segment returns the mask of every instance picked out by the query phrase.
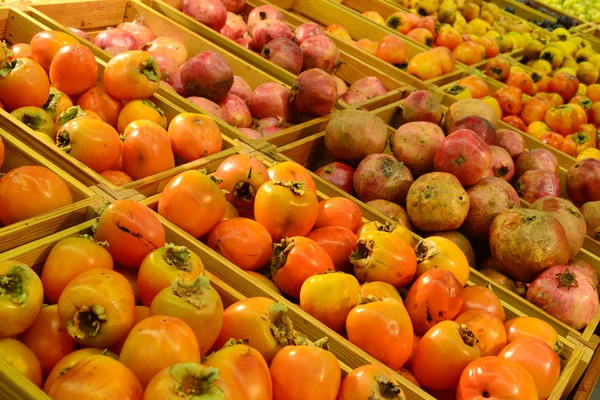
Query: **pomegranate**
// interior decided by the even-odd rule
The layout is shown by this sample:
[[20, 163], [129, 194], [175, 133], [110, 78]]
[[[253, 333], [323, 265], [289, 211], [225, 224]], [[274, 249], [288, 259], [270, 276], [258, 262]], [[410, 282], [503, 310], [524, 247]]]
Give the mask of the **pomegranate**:
[[491, 166], [492, 158], [491, 152], [487, 144], [474, 132], [468, 129], [461, 129], [453, 133], [444, 139], [439, 150], [436, 153], [434, 159], [434, 170], [445, 172], [455, 175], [463, 186], [469, 186], [473, 185], [479, 181]]
[[339, 98], [348, 92], [348, 87], [344, 81], [340, 78], [334, 75], [331, 76], [336, 84], [337, 92], [338, 99]]
[[236, 128], [248, 128], [253, 124], [252, 116], [245, 102], [240, 98], [233, 94], [228, 94], [218, 103], [225, 115], [225, 121]]
[[570, 201], [557, 197], [545, 197], [537, 200], [530, 206], [530, 209], [546, 212], [556, 218], [561, 224], [567, 235], [571, 258], [575, 257], [583, 245], [586, 233], [586, 224], [582, 214]]
[[183, 0], [182, 9], [183, 13], [193, 18], [197, 21], [218, 32], [225, 26], [227, 19], [227, 9], [222, 0]]
[[519, 177], [529, 170], [539, 170], [551, 172], [558, 175], [559, 165], [557, 158], [550, 151], [543, 149], [534, 149], [523, 153], [519, 156], [515, 164], [515, 175]]
[[491, 169], [493, 176], [504, 179], [505, 181], [510, 182], [514, 176], [515, 172], [515, 167], [514, 162], [512, 158], [508, 152], [503, 148], [498, 146], [490, 145], [489, 147], [492, 154], [492, 160]]
[[326, 36], [314, 36], [304, 40], [300, 46], [303, 56], [303, 69], [304, 71], [316, 68], [321, 69], [330, 74], [339, 66], [339, 51], [333, 40], [332, 40]]
[[297, 76], [301, 72], [303, 61], [302, 51], [301, 51], [299, 46], [290, 39], [280, 37], [272, 40], [264, 46], [261, 54], [265, 58], [284, 69]]
[[236, 39], [236, 43], [240, 44], [243, 47], [249, 50], [256, 52], [256, 49], [255, 44], [252, 38], [252, 37], [244, 35], [242, 38]]
[[553, 265], [564, 264], [568, 262], [570, 252], [567, 235], [559, 221], [552, 216], [543, 212], [515, 207], [499, 214], [493, 221], [490, 227], [489, 239], [491, 254], [498, 261], [497, 268], [510, 277], [522, 282], [531, 282], [542, 272]]
[[403, 207], [397, 204], [387, 200], [380, 199], [376, 199], [368, 202], [366, 204], [386, 217], [391, 219], [394, 221], [399, 223], [408, 229], [412, 231], [412, 226], [409, 219], [408, 214]]
[[497, 144], [508, 152], [513, 160], [517, 160], [519, 156], [525, 152], [525, 145], [524, 138], [517, 132], [512, 130], [506, 129], [498, 129], [497, 132]]
[[360, 79], [356, 81], [350, 85], [349, 91], [354, 91], [362, 94], [368, 99], [379, 96], [388, 92], [387, 88], [379, 78], [370, 76]]
[[462, 225], [468, 214], [470, 203], [468, 195], [456, 177], [450, 174], [442, 172], [434, 172], [420, 176], [409, 189], [406, 201], [408, 214], [413, 225], [421, 231], [430, 232], [456, 230]]
[[334, 161], [321, 167], [314, 171], [317, 176], [350, 194], [353, 194], [353, 178], [355, 170], [352, 166], [338, 161]]
[[242, 17], [232, 12], [227, 11], [227, 15], [226, 24], [220, 31], [221, 34], [229, 38], [234, 41], [243, 37], [248, 30], [247, 26], [245, 22]]
[[428, 122], [436, 124], [439, 124], [443, 115], [442, 107], [438, 99], [434, 95], [434, 94], [426, 90], [418, 90], [410, 94], [403, 102], [401, 107], [402, 113], [402, 119], [403, 123], [414, 122]]
[[155, 39], [153, 32], [147, 27], [143, 23], [143, 16], [138, 16], [131, 22], [124, 22], [118, 25], [116, 29], [121, 29], [130, 33], [134, 36], [138, 44], [138, 48], [141, 48]]
[[401, 125], [392, 136], [390, 140], [390, 146], [395, 157], [406, 165], [416, 177], [434, 170], [434, 157], [436, 153], [441, 147], [441, 145], [445, 138], [444, 133], [438, 125], [428, 122], [412, 122]]
[[576, 271], [581, 273], [587, 276], [591, 281], [593, 285], [597, 288], [599, 284], [599, 278], [597, 273], [594, 267], [588, 262], [577, 259], [571, 259], [567, 265], [571, 267]]
[[254, 41], [255, 47], [257, 50], [261, 51], [265, 45], [277, 38], [292, 39], [293, 35], [292, 31], [283, 21], [275, 20], [270, 20], [266, 19], [258, 22], [254, 27], [252, 31], [252, 37]]
[[556, 197], [560, 196], [560, 182], [557, 175], [549, 171], [537, 170], [529, 170], [522, 175], [515, 184], [515, 188], [520, 197], [526, 201], [532, 203], [539, 199], [546, 197]]
[[326, 128], [324, 141], [327, 149], [336, 159], [351, 162], [358, 162], [366, 156], [370, 154], [383, 152], [386, 146], [389, 135], [387, 125], [378, 117], [366, 111], [360, 110], [349, 109], [334, 114], [328, 123]]
[[72, 27], [68, 27], [66, 28], [80, 37], [88, 41], [91, 41], [91, 39], [87, 33], [77, 28]]
[[302, 24], [296, 27], [294, 35], [294, 40], [299, 46], [307, 39], [311, 37], [317, 36], [321, 36], [325, 35], [324, 31], [321, 26], [315, 23], [308, 23]]
[[498, 285], [524, 298], [525, 292], [525, 288], [522, 284], [520, 287], [513, 281], [509, 278], [503, 274], [494, 267], [489, 266], [485, 266], [488, 260], [489, 261], [493, 262], [493, 265], [496, 265], [497, 261], [490, 257], [482, 263], [482, 268], [479, 272], [484, 275], [493, 282]]
[[184, 64], [188, 59], [188, 53], [186, 48], [183, 43], [178, 40], [171, 37], [165, 36], [159, 36], [150, 43], [146, 50], [148, 52], [164, 52], [171, 55], [177, 62], [180, 65]]
[[589, 277], [566, 265], [557, 265], [548, 269], [533, 281], [527, 290], [526, 299], [560, 320], [578, 330], [585, 328], [594, 318], [598, 312], [599, 304], [598, 294]]
[[109, 28], [104, 31], [98, 33], [94, 39], [94, 44], [102, 49], [117, 46], [125, 48], [129, 50], [138, 50], [140, 47], [135, 37], [129, 32], [119, 29], [113, 28]]
[[497, 133], [495, 127], [487, 120], [479, 116], [473, 115], [469, 115], [454, 121], [448, 132], [450, 134], [461, 129], [469, 129], [473, 131], [484, 140], [485, 143], [489, 145], [497, 145]]
[[289, 126], [281, 118], [267, 117], [261, 119], [256, 122], [253, 128], [258, 131], [264, 136], [266, 136], [286, 129]]
[[391, 201], [396, 203], [405, 204], [407, 192], [414, 181], [411, 172], [403, 164], [391, 155], [383, 154], [370, 154], [363, 159], [356, 169], [353, 179], [353, 184], [354, 190], [360, 200], [366, 202], [377, 199], [381, 199]]
[[179, 66], [176, 60], [170, 54], [163, 51], [147, 51], [156, 61], [159, 67], [161, 75], [161, 79], [168, 82], [170, 78], [179, 68]]
[[341, 96], [340, 100], [341, 100], [347, 104], [352, 105], [350, 104], [355, 104], [362, 103], [368, 101], [368, 98], [364, 95], [358, 92], [353, 91], [349, 91], [347, 92]]
[[290, 105], [290, 90], [281, 84], [269, 82], [257, 87], [253, 92], [248, 103], [249, 110], [254, 118], [260, 119], [268, 117], [280, 118], [285, 121], [291, 121], [293, 117], [292, 111]]
[[228, 12], [236, 13], [241, 11], [244, 7], [246, 3], [246, 0], [222, 0]]
[[318, 69], [310, 69], [301, 73], [296, 79], [290, 94], [290, 100], [293, 110], [298, 113], [309, 116], [324, 116], [330, 113], [333, 109], [337, 101], [337, 92], [336, 85], [331, 76], [322, 70]]
[[265, 20], [273, 20], [284, 21], [284, 16], [281, 11], [270, 5], [263, 5], [253, 9], [249, 14], [247, 19], [248, 31], [253, 35], [253, 30], [255, 25], [259, 22]]
[[239, 97], [247, 103], [252, 95], [252, 87], [242, 78], [234, 74], [233, 80], [234, 78], [233, 84], [228, 94], [233, 94]]
[[181, 67], [179, 67], [174, 71], [172, 72], [167, 82], [169, 83], [179, 95], [184, 97], [188, 97], [188, 95], [181, 81], [181, 75], [180, 77]]
[[105, 51], [106, 52], [113, 57], [119, 54], [129, 51], [130, 50], [126, 48], [121, 46], [111, 46], [104, 49]]
[[584, 204], [580, 209], [586, 223], [587, 229], [587, 234], [597, 240], [600, 240], [600, 201], [592, 201]]
[[233, 84], [233, 75], [232, 70], [219, 54], [211, 51], [206, 51], [198, 54], [189, 59], [182, 67], [180, 73], [183, 86], [188, 94], [194, 96], [205, 97], [217, 103], [226, 96]]
[[488, 239], [490, 226], [495, 217], [504, 211], [514, 207], [519, 207], [519, 198], [516, 192], [512, 186], [502, 179], [494, 177], [489, 177], [481, 180], [473, 186], [467, 189], [467, 193], [470, 201], [470, 208], [467, 216], [461, 228], [461, 232], [470, 238], [485, 241]]
[[570, 199], [577, 204], [581, 204], [594, 201], [600, 201], [600, 161], [592, 158], [588, 158], [580, 161], [570, 167], [566, 175], [566, 191]]
[[263, 134], [253, 129], [249, 128], [239, 128], [238, 130], [244, 134], [245, 135], [252, 139], [258, 139], [264, 136], [263, 135]]
[[223, 110], [215, 103], [208, 99], [200, 97], [193, 96], [186, 99], [191, 102], [198, 107], [203, 111], [212, 115], [226, 122], [226, 116]]

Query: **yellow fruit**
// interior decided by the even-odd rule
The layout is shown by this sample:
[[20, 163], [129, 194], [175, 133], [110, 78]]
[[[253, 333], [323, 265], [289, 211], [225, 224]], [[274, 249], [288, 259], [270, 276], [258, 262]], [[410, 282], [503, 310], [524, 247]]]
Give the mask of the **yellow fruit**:
[[481, 10], [480, 16], [479, 18], [489, 23], [489, 24], [493, 24], [494, 22], [494, 18], [492, 14], [488, 11], [487, 10], [483, 10], [482, 12]]
[[410, 8], [416, 10], [419, 15], [432, 15], [436, 13], [440, 7], [440, 3], [439, 0], [410, 0]]
[[571, 36], [569, 32], [564, 28], [557, 28], [552, 31], [551, 40], [556, 41], [564, 41], [569, 40]]
[[378, 12], [374, 11], [367, 11], [363, 13], [363, 16], [377, 23], [378, 24], [385, 25], [385, 21], [381, 15]]
[[517, 72], [528, 72], [523, 67], [516, 65], [512, 65], [510, 68], [510, 72], [511, 74]]
[[589, 62], [597, 68], [600, 69], [600, 54], [595, 54], [587, 60]]
[[483, 36], [488, 37], [494, 39], [501, 36], [500, 33], [495, 30], [490, 30]]
[[570, 40], [580, 49], [590, 48], [592, 47], [590, 42], [587, 40], [580, 37], [575, 37]]
[[466, 87], [461, 85], [454, 85], [447, 89], [446, 88], [446, 92], [452, 95], [457, 99], [460, 100], [470, 98], [472, 98], [472, 93], [469, 88]]
[[483, 36], [487, 31], [491, 29], [491, 25], [487, 22], [481, 19], [477, 18], [472, 20], [468, 23], [469, 30], [470, 32], [479, 36]]
[[467, 21], [471, 21], [477, 18], [479, 18], [480, 12], [480, 6], [474, 3], [466, 3], [464, 7], [462, 13], [465, 18]]
[[531, 60], [535, 60], [539, 59], [541, 53], [544, 49], [544, 46], [540, 41], [536, 40], [532, 40], [523, 47], [523, 55], [526, 59]]
[[550, 62], [553, 68], [557, 68], [560, 67], [564, 60], [564, 55], [561, 49], [554, 47], [547, 47], [540, 53], [540, 58], [546, 60]]
[[525, 41], [523, 37], [520, 33], [516, 32], [508, 32], [505, 36], [513, 42], [513, 49], [517, 50], [523, 48], [525, 44]]
[[544, 122], [539, 121], [535, 121], [528, 126], [526, 132], [539, 140], [545, 134], [552, 131], [551, 130]]
[[530, 42], [537, 39], [534, 39], [532, 34], [528, 32], [527, 33], [523, 33], [522, 35], [524, 39], [526, 44]]
[[581, 83], [580, 82], [578, 90], [577, 95], [585, 96], [587, 91], [587, 86], [585, 84]]
[[503, 114], [501, 108], [498, 102], [495, 98], [490, 96], [487, 96], [481, 99], [481, 100], [492, 107], [496, 113], [498, 120], [502, 120]]
[[499, 47], [501, 53], [505, 53], [510, 52], [513, 50], [513, 41], [505, 36], [500, 36], [496, 38], [496, 41]]
[[463, 15], [458, 11], [455, 14], [455, 21], [453, 25], [455, 28], [462, 32], [467, 26], [467, 22]]
[[596, 83], [600, 75], [600, 71], [590, 62], [585, 61], [580, 63], [579, 64], [579, 68], [576, 74], [580, 82], [586, 85], [590, 85]]
[[532, 70], [538, 71], [547, 75], [549, 75], [552, 71], [552, 65], [547, 60], [543, 60], [541, 59], [533, 62], [534, 63], [530, 66]]
[[573, 68], [569, 67], [562, 67], [557, 70], [556, 71], [554, 75], [555, 75], [562, 72], [566, 72], [571, 75], [576, 77], [577, 73]]
[[493, 3], [489, 2], [483, 2], [481, 6], [483, 11], [489, 12], [495, 20], [499, 19], [501, 14], [501, 10], [499, 6]]
[[589, 158], [600, 160], [600, 150], [599, 150], [595, 148], [588, 148], [580, 153], [577, 157], [578, 161]]
[[438, 19], [440, 23], [444, 23], [453, 24], [456, 18], [457, 6], [454, 0], [443, 0], [438, 11]]
[[593, 49], [589, 47], [584, 47], [586, 48], [580, 48], [575, 55], [575, 60], [579, 63], [586, 61], [588, 61], [594, 54], [595, 56], [595, 52]]
[[550, 42], [552, 43], [552, 47], [555, 47], [561, 49], [565, 55], [574, 56], [577, 51], [578, 50], [576, 45], [572, 42], [563, 42], [559, 41], [557, 42]]
[[565, 57], [562, 64], [561, 65], [562, 68], [571, 68], [576, 71], [578, 70], [579, 66], [577, 62], [574, 57], [568, 56], [566, 57]]

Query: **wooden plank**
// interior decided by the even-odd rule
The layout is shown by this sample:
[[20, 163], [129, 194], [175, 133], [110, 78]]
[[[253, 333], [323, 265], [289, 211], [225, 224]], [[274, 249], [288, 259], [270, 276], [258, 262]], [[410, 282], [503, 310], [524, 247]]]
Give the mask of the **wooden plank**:
[[590, 399], [593, 392], [597, 384], [600, 373], [600, 351], [596, 351], [591, 361], [587, 370], [583, 376], [573, 400], [585, 400]]

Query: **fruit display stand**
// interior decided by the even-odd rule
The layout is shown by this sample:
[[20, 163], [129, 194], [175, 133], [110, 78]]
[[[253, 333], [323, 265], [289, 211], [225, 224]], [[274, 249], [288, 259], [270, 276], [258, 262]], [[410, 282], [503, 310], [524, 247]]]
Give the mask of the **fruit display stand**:
[[4, 161], [0, 170], [3, 174], [18, 167], [29, 166], [42, 166], [47, 168], [63, 180], [66, 184], [72, 197], [74, 203], [23, 221], [0, 227], [0, 253], [48, 235], [64, 227], [85, 221], [94, 217], [95, 209], [101, 205], [101, 199], [97, 193], [79, 182], [69, 174], [19, 141], [13, 136], [0, 128], [0, 137], [4, 146]]

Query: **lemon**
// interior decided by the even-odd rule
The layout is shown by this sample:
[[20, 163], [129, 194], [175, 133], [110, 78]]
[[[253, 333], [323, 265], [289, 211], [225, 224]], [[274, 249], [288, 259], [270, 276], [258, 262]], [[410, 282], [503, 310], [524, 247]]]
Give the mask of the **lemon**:
[[589, 158], [600, 160], [600, 150], [599, 150], [595, 148], [588, 148], [580, 153], [577, 157], [578, 161]]

